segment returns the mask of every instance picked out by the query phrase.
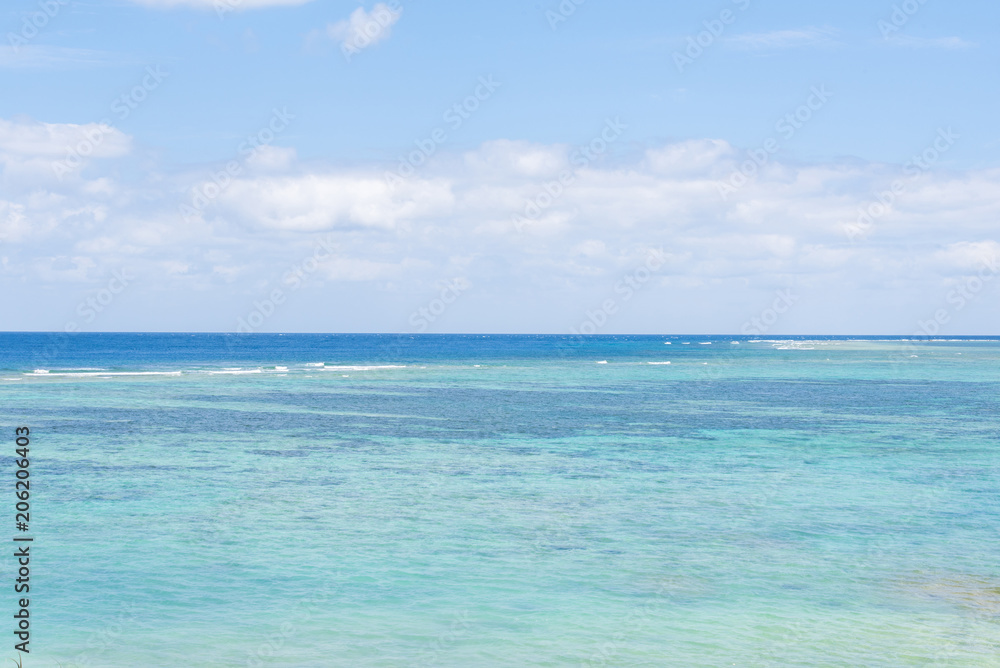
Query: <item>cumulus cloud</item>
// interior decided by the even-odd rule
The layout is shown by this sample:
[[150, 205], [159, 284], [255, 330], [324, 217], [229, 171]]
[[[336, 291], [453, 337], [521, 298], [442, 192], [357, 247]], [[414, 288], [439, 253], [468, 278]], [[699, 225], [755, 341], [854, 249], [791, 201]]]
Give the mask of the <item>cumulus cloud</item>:
[[[498, 140], [460, 154], [439, 151], [410, 177], [391, 184], [386, 178], [388, 165], [345, 168], [299, 163], [290, 149], [264, 150], [192, 219], [183, 217], [177, 207], [190, 200], [191, 187], [218, 167], [193, 174], [165, 174], [159, 170], [123, 180], [113, 162], [129, 149], [124, 134], [100, 150], [105, 157], [76, 179], [36, 181], [31, 188], [7, 189], [0, 203], [0, 230], [6, 274], [41, 284], [92, 281], [109, 267], [136, 266], [148, 285], [181, 286], [205, 293], [222, 284], [251, 291], [263, 279], [278, 280], [321, 242], [330, 246], [331, 259], [311, 275], [312, 286], [373, 283], [386, 293], [432, 285], [446, 277], [465, 276], [486, 295], [523, 294], [560, 305], [558, 294], [605, 292], [656, 248], [669, 258], [649, 289], [665, 299], [692, 294], [692, 307], [747, 286], [766, 291], [795, 282], [802, 289], [833, 289], [835, 296], [882, 291], [889, 301], [904, 274], [919, 300], [1000, 256], [1000, 170], [928, 171], [911, 178], [902, 169], [856, 162], [808, 164], [773, 162], [724, 199], [718, 187], [746, 158], [746, 152], [718, 139], [692, 140], [654, 147], [630, 160], [573, 162], [573, 147]], [[0, 121], [0, 156], [48, 162], [89, 126]], [[858, 237], [847, 233], [876, 196], [904, 177], [906, 188]], [[17, 169], [6, 161], [0, 179], [9, 180]]]
[[[3, 167], [0, 182], [8, 192], [24, 191], [37, 193], [46, 191], [38, 189], [52, 181], [60, 181], [68, 175], [75, 176], [79, 169], [97, 159], [112, 159], [127, 155], [132, 149], [132, 138], [111, 126], [98, 123], [79, 124], [43, 123], [30, 120], [11, 121], [0, 119], [0, 163]], [[90, 190], [112, 187], [109, 181], [98, 179], [86, 185]]]
[[319, 231], [342, 227], [394, 228], [403, 221], [409, 221], [437, 213], [446, 215], [453, 211], [453, 195], [445, 182], [421, 181], [393, 192], [383, 179], [369, 175], [327, 173], [280, 177], [266, 177], [236, 180], [220, 198], [220, 206], [255, 226], [280, 230]]

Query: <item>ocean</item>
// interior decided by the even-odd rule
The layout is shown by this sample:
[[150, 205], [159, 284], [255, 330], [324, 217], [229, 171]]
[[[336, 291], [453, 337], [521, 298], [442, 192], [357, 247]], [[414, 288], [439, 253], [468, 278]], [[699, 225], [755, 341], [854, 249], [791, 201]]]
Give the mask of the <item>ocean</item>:
[[[5, 437], [2, 471], [13, 491], [16, 472], [15, 427], [30, 428], [30, 530], [17, 531], [13, 492], [1, 512], [13, 537], [31, 537], [30, 666], [999, 666], [1000, 657], [1000, 341], [981, 339], [907, 341], [887, 337], [757, 338], [715, 336], [279, 335], [2, 333], [0, 337], [0, 419]], [[14, 658], [17, 562], [12, 541], [1, 560], [8, 644], [0, 659]]]

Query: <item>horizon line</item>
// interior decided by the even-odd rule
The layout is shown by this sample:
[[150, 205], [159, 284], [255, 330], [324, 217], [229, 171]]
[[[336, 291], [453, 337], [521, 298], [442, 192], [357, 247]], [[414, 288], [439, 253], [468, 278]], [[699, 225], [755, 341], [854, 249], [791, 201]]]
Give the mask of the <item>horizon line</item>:
[[698, 337], [741, 338], [755, 340], [769, 340], [779, 338], [889, 338], [905, 340], [922, 339], [944, 341], [951, 339], [979, 339], [984, 337], [1000, 339], [1000, 334], [951, 334], [947, 335], [891, 334], [785, 334], [679, 333], [613, 333], [601, 334], [529, 332], [508, 333], [494, 332], [244, 332], [218, 331], [166, 331], [144, 330], [96, 331], [76, 331], [70, 332], [55, 330], [0, 330], [0, 335], [7, 334], [92, 335], [96, 334], [119, 335], [197, 335], [220, 336], [396, 336], [422, 337], [445, 336], [498, 336], [517, 337], [532, 336], [585, 338], [632, 337]]

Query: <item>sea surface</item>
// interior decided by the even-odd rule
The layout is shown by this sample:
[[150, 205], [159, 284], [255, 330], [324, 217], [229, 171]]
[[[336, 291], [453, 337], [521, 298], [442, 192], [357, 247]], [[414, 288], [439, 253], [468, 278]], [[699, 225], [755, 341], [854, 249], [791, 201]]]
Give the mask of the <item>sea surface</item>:
[[[0, 334], [0, 473], [14, 489], [14, 427], [31, 428], [31, 627], [29, 666], [171, 667], [176, 666], [1000, 666], [1000, 341], [980, 339], [917, 341], [836, 337], [763, 340], [716, 336], [520, 336], [81, 334]], [[3, 663], [13, 656], [14, 560], [12, 547], [2, 556]], [[14, 496], [8, 492], [0, 517], [14, 537]]]

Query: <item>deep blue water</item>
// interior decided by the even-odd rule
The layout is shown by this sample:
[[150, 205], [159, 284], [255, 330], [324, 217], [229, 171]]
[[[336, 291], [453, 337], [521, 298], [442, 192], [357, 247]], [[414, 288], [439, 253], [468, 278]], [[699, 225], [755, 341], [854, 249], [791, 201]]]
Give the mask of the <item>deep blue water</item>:
[[[740, 336], [614, 336], [529, 335], [297, 334], [109, 333], [38, 333], [0, 332], [0, 370], [16, 370], [43, 365], [70, 368], [99, 363], [110, 368], [156, 368], [188, 363], [205, 365], [226, 363], [265, 364], [281, 361], [297, 363], [314, 361], [318, 357], [333, 360], [360, 362], [410, 362], [488, 360], [497, 361], [559, 358], [585, 359], [602, 354], [639, 358], [661, 356], [661, 345], [669, 340], [672, 344], [713, 342], [727, 353], [732, 352], [724, 345], [734, 341], [745, 343], [769, 338]], [[812, 341], [839, 342], [862, 341], [905, 344], [899, 337], [799, 337], [781, 337], [781, 341]], [[913, 341], [938, 348], [979, 341], [984, 337], [957, 337], [945, 340]], [[673, 356], [706, 353], [704, 348], [672, 348]]]

